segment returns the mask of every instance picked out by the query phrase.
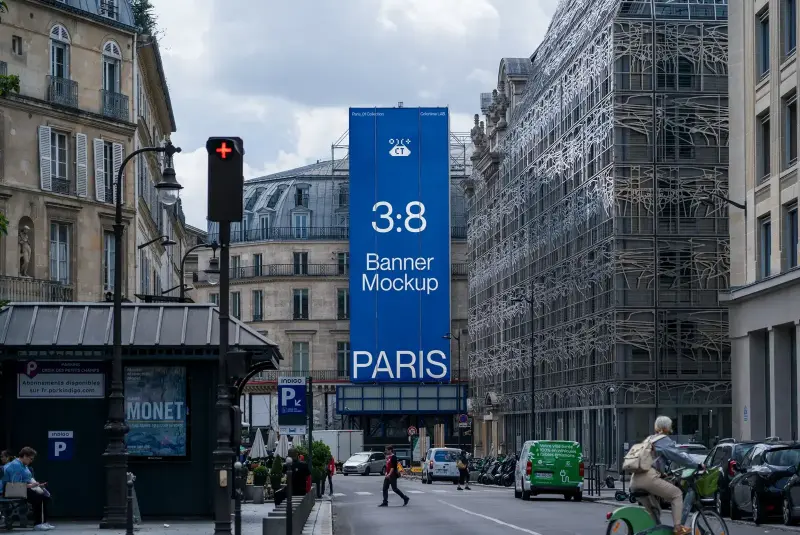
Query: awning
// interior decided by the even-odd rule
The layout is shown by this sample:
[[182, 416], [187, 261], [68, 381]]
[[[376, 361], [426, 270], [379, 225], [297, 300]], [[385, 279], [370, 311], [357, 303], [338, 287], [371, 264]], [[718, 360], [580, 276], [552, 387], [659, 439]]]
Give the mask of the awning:
[[[110, 347], [113, 343], [113, 303], [12, 303], [0, 309], [0, 345], [3, 349], [50, 350], [57, 348], [86, 350]], [[213, 304], [122, 303], [122, 347], [184, 348], [189, 349], [216, 348], [219, 344], [219, 309]], [[273, 360], [275, 370], [282, 357], [277, 344], [234, 318], [229, 319], [229, 346], [252, 352], [256, 360]]]

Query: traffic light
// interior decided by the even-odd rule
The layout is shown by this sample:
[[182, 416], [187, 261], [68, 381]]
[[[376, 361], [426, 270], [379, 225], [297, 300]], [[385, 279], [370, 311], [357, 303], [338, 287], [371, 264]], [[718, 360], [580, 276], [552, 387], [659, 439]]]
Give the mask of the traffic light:
[[208, 155], [208, 220], [216, 222], [237, 222], [243, 219], [243, 161], [244, 151], [242, 138], [236, 137], [210, 137], [206, 144]]

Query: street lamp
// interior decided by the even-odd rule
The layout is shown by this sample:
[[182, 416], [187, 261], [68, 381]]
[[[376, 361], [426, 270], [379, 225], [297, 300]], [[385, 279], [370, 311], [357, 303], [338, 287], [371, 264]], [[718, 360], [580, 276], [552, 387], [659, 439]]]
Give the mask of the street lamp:
[[207, 278], [207, 282], [212, 285], [217, 285], [220, 281], [220, 272], [219, 259], [214, 256], [209, 261], [209, 267], [205, 271]]
[[[533, 326], [535, 309], [534, 307], [533, 290], [531, 293], [531, 298], [524, 297], [524, 295], [511, 299], [511, 303], [519, 303], [526, 302], [529, 306], [530, 322], [530, 363], [531, 373], [530, 388], [531, 406], [530, 410], [531, 430], [531, 439], [536, 439], [536, 431], [535, 427], [536, 423], [535, 412], [536, 408], [535, 397], [535, 353], [534, 349], [535, 343]], [[531, 283], [531, 291], [534, 286]]]
[[115, 221], [113, 226], [115, 247], [113, 293], [113, 350], [110, 394], [108, 400], [108, 414], [104, 429], [109, 441], [103, 455], [106, 480], [106, 502], [103, 518], [100, 524], [100, 529], [122, 529], [126, 528], [127, 512], [127, 486], [128, 456], [125, 437], [129, 430], [125, 418], [125, 405], [122, 360], [122, 300], [123, 264], [123, 234], [124, 230], [122, 208], [123, 197], [122, 184], [122, 176], [128, 162], [139, 154], [149, 152], [165, 154], [170, 166], [164, 169], [161, 181], [155, 186], [159, 191], [159, 198], [167, 205], [176, 203], [177, 194], [181, 187], [171, 166], [172, 156], [182, 150], [168, 141], [164, 146], [154, 147], [146, 147], [133, 151], [123, 159], [116, 175]]
[[177, 243], [173, 240], [166, 236], [160, 236], [140, 245], [136, 247], [140, 250], [160, 240], [164, 240], [161, 243], [162, 247], [167, 247], [176, 245]]
[[[180, 298], [182, 303], [185, 296], [185, 292], [189, 289], [194, 289], [184, 285], [185, 269], [185, 263], [190, 253], [200, 248], [211, 248], [215, 257], [211, 259], [216, 261], [216, 251], [219, 246], [216, 241], [209, 243], [202, 243], [194, 246], [187, 250], [181, 260], [179, 273], [180, 279]], [[212, 281], [209, 270], [205, 272], [209, 275], [208, 282], [213, 285], [217, 284], [219, 280], [219, 267], [217, 264], [216, 271], [217, 276], [216, 281]], [[209, 268], [211, 267], [211, 260], [209, 263]]]
[[[442, 337], [448, 340], [456, 339], [457, 343], [458, 371], [459, 393], [459, 419], [461, 412], [461, 387], [462, 389], [461, 380], [461, 337], [456, 335], [452, 333], [447, 333]], [[458, 423], [458, 441], [459, 449], [463, 448], [462, 447], [462, 429], [460, 421]]]

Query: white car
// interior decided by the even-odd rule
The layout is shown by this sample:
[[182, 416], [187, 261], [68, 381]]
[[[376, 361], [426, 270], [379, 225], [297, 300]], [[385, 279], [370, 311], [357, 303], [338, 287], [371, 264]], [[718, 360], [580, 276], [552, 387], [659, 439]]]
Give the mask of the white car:
[[702, 464], [705, 460], [709, 453], [709, 449], [705, 446], [701, 444], [697, 443], [690, 443], [688, 444], [676, 444], [677, 448], [685, 452], [697, 462], [697, 464]]
[[385, 471], [385, 462], [386, 464], [385, 454], [380, 452], [359, 452], [350, 457], [343, 465], [342, 472], [345, 476], [352, 474], [369, 475], [372, 473], [384, 475]]
[[427, 451], [422, 467], [422, 484], [431, 484], [435, 481], [443, 480], [446, 481], [451, 481], [455, 484], [459, 483], [460, 475], [457, 465], [460, 450], [449, 448], [432, 448]]

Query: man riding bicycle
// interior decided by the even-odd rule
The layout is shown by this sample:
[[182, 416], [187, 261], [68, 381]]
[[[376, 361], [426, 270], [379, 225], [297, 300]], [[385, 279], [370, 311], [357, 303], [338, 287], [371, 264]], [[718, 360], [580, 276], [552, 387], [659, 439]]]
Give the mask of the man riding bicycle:
[[655, 434], [646, 440], [654, 447], [655, 460], [651, 468], [644, 472], [633, 473], [630, 486], [631, 491], [644, 491], [648, 493], [648, 497], [640, 499], [640, 503], [651, 512], [657, 520], [660, 513], [660, 505], [656, 499], [660, 498], [670, 503], [675, 535], [686, 535], [692, 530], [683, 524], [687, 521], [683, 517], [683, 498], [681, 489], [665, 480], [661, 476], [666, 470], [668, 462], [689, 468], [696, 467], [703, 471], [703, 466], [698, 464], [686, 453], [677, 448], [674, 441], [668, 436], [672, 431], [672, 420], [666, 416], [658, 416], [655, 421], [654, 428]]

